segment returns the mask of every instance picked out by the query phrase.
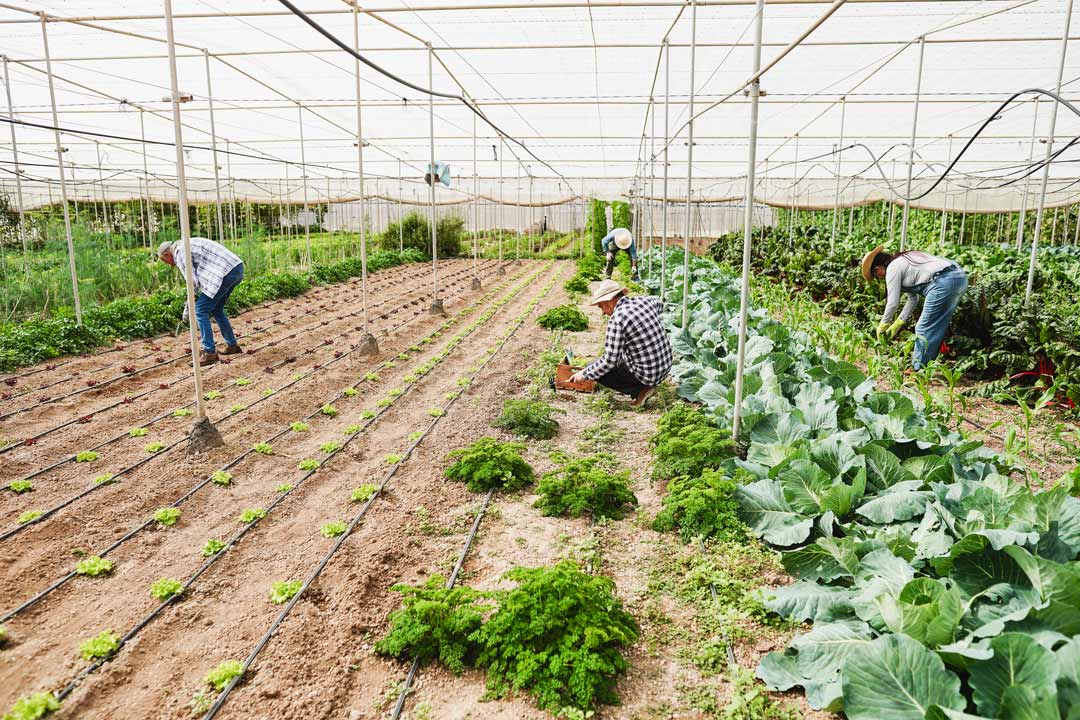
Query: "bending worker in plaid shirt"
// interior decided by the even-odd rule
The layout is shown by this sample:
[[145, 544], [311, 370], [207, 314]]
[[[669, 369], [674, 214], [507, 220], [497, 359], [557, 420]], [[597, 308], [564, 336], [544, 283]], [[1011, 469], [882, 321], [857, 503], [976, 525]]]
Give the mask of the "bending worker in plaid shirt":
[[658, 298], [646, 296], [628, 297], [624, 288], [613, 280], [604, 280], [596, 287], [590, 304], [599, 306], [603, 314], [610, 317], [605, 336], [604, 354], [571, 377], [573, 382], [590, 379], [621, 393], [634, 397], [632, 407], [642, 406], [669, 372], [672, 362], [672, 350], [660, 318], [662, 306]]
[[[200, 335], [202, 347], [199, 363], [204, 366], [218, 362], [219, 358], [216, 349], [210, 317], [216, 320], [226, 346], [220, 353], [226, 355], [237, 354], [241, 352], [224, 307], [233, 290], [243, 279], [244, 271], [243, 260], [219, 243], [205, 238], [192, 237], [192, 263], [194, 271], [194, 285], [196, 290], [195, 315]], [[179, 269], [185, 275], [186, 258], [183, 240], [174, 243], [162, 242], [158, 249], [158, 256], [160, 260]], [[188, 320], [188, 309], [185, 304], [183, 319]]]

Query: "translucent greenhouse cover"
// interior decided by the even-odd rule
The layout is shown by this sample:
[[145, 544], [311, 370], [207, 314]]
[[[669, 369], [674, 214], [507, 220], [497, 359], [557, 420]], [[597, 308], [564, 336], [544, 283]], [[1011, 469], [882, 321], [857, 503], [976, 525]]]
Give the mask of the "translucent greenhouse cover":
[[[467, 204], [475, 193], [503, 203], [549, 205], [581, 197], [662, 197], [663, 147], [668, 145], [668, 197], [675, 203], [686, 197], [688, 104], [691, 85], [698, 117], [694, 124], [692, 200], [739, 203], [744, 195], [750, 113], [743, 87], [752, 72], [753, 0], [698, 1], [694, 78], [690, 78], [692, 10], [688, 2], [552, 0], [378, 0], [358, 13], [359, 50], [368, 60], [417, 85], [428, 87], [428, 42], [433, 46], [433, 89], [472, 97], [485, 116], [515, 142], [504, 143], [485, 120], [477, 120], [474, 163], [474, 114], [457, 99], [434, 99], [434, 158], [451, 166], [451, 186], [437, 189], [438, 203]], [[791, 0], [764, 5], [763, 66], [787, 52], [762, 78], [755, 200], [769, 206], [828, 207], [896, 198], [905, 191], [921, 38], [925, 36], [912, 189], [922, 195], [985, 120], [998, 114], [941, 185], [912, 206], [983, 212], [1019, 209], [1027, 192], [1029, 208], [1040, 188], [1041, 169], [1024, 178], [1032, 161], [1044, 158], [1053, 102], [1027, 94], [997, 112], [1014, 93], [1031, 88], [1055, 89], [1067, 0], [889, 2], [848, 0], [788, 52], [788, 46], [830, 12], [830, 3]], [[356, 200], [359, 194], [354, 60], [275, 0], [174, 0], [180, 90], [192, 98], [181, 105], [191, 201], [215, 201], [208, 95], [212, 95], [221, 189], [228, 198], [288, 203]], [[50, 0], [0, 5], [0, 53], [6, 56], [25, 202], [29, 207], [59, 200], [59, 185], [41, 21], [44, 12], [70, 193], [81, 200], [149, 197], [174, 203], [176, 178], [163, 2], [134, 0]], [[428, 97], [361, 64], [365, 192], [390, 202], [425, 203], [429, 140]], [[298, 8], [351, 47], [355, 9], [345, 1], [295, 0]], [[1077, 202], [1076, 153], [1067, 148], [1051, 167], [1047, 206]], [[9, 130], [0, 133], [0, 191], [15, 197], [15, 166]], [[1061, 106], [1053, 146], [1058, 151], [1080, 131], [1080, 117]], [[1079, 51], [1066, 56], [1062, 95], [1077, 100]], [[665, 142], [665, 87], [669, 63], [668, 113], [672, 140]]]

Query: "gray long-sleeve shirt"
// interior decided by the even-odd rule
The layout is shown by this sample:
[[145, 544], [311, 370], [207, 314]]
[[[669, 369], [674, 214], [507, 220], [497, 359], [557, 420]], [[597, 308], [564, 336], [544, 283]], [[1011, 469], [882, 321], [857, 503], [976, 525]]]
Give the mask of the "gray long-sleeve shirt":
[[895, 258], [887, 267], [886, 274], [887, 302], [881, 322], [886, 323], [892, 320], [899, 306], [901, 293], [907, 294], [907, 300], [899, 315], [899, 320], [908, 321], [917, 306], [919, 295], [916, 291], [917, 287], [931, 281], [937, 273], [955, 264], [949, 260], [918, 251], [913, 251]]

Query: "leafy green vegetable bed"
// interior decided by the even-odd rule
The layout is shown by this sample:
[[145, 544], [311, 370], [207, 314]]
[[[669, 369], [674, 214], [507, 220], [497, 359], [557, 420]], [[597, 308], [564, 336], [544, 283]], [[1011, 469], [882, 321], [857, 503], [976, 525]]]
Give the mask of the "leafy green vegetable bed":
[[[1080, 719], [1080, 499], [1068, 495], [1065, 485], [1037, 493], [1010, 480], [1010, 469], [996, 454], [933, 421], [904, 394], [875, 390], [874, 382], [850, 364], [833, 360], [812, 347], [807, 337], [752, 310], [746, 351], [745, 458], [729, 458], [719, 466], [726, 477], [744, 481], [734, 488], [740, 515], [752, 532], [781, 553], [784, 566], [798, 581], [766, 593], [766, 608], [786, 618], [814, 623], [812, 630], [796, 637], [785, 651], [765, 656], [757, 673], [774, 690], [802, 686], [812, 707], [844, 712], [852, 720], [969, 720], [973, 718]], [[691, 263], [691, 321], [686, 332], [671, 330], [677, 359], [672, 372], [682, 397], [699, 403], [721, 428], [728, 426], [732, 411], [739, 298], [736, 277], [697, 257]], [[682, 266], [672, 261], [668, 301], [681, 302]], [[672, 312], [665, 319], [675, 329], [681, 316]]]

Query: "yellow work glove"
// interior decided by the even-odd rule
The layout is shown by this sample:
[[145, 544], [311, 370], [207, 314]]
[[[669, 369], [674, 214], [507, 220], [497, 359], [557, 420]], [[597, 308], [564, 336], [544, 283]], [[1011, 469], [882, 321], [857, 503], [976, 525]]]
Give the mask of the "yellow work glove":
[[899, 333], [906, 321], [902, 319], [897, 319], [888, 327], [887, 332], [890, 338], [895, 338]]
[[886, 332], [889, 326], [887, 322], [881, 321], [877, 327], [876, 332], [877, 337], [882, 337]]

